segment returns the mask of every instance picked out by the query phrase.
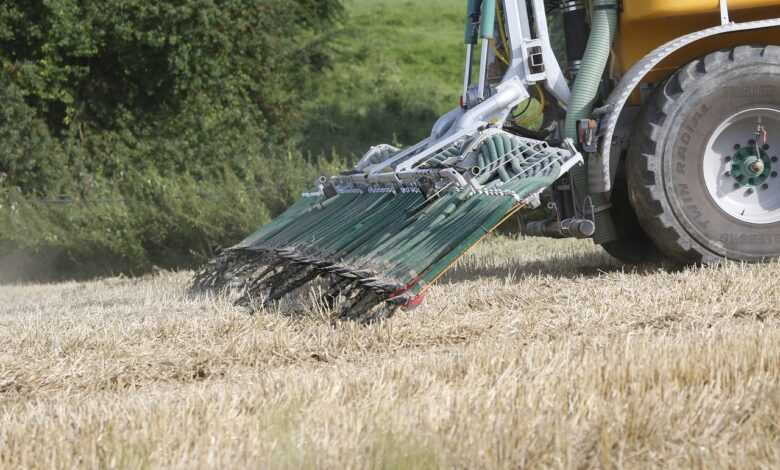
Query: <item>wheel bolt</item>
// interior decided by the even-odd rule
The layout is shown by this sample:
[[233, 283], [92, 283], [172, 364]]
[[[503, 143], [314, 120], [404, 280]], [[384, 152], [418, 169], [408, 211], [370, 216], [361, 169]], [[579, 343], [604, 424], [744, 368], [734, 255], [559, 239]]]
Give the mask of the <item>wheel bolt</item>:
[[773, 156], [771, 159], [772, 162], [774, 163], [778, 162], [778, 158], [777, 156]]
[[747, 189], [746, 194], [748, 195], [752, 195], [754, 191], [753, 189]]
[[731, 172], [730, 171], [726, 171], [724, 174], [724, 176], [729, 177], [731, 176]]
[[726, 162], [731, 162], [732, 159], [731, 156], [726, 156], [725, 159]]
[[763, 150], [768, 150], [770, 149], [770, 145], [768, 144], [764, 144], [762, 147]]
[[741, 145], [739, 144], [735, 144], [734, 146], [734, 150], [739, 150], [741, 147]]
[[765, 184], [762, 185], [762, 189], [765, 190], [767, 190], [769, 187], [769, 185], [765, 183]]
[[734, 185], [734, 189], [738, 189], [742, 186], [740, 184], [736, 183]]
[[752, 139], [748, 141], [748, 145], [752, 147], [753, 146], [756, 144], [755, 140]]
[[771, 174], [772, 179], [773, 178], [776, 178], [778, 175], [779, 174], [775, 171], [774, 170]]

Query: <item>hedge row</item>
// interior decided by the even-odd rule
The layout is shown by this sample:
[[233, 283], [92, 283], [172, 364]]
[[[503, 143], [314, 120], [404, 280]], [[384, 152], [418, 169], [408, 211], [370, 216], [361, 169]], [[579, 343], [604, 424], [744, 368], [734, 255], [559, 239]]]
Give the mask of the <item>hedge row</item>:
[[0, 258], [6, 277], [25, 272], [8, 268], [10, 259], [47, 261], [35, 276], [144, 272], [154, 266], [187, 266], [204, 259], [217, 247], [229, 245], [284, 208], [319, 175], [337, 164], [329, 159], [311, 161], [289, 146], [300, 135], [300, 103], [311, 91], [311, 81], [329, 65], [330, 41], [343, 9], [338, 0], [22, 0], [0, 3], [0, 155]]

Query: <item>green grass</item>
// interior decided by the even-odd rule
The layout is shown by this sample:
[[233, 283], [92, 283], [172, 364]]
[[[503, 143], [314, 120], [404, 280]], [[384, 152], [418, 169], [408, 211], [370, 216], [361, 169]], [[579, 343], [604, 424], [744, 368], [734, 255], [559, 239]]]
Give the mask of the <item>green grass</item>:
[[334, 65], [318, 85], [316, 94], [304, 107], [307, 117], [304, 148], [315, 154], [335, 152], [346, 155], [361, 155], [369, 146], [384, 142], [406, 144], [414, 143], [427, 135], [438, 116], [458, 105], [464, 49], [462, 43], [462, 26], [465, 4], [459, 0], [428, 0], [424, 2], [405, 0], [345, 0], [348, 16], [336, 46], [337, 57]]
[[[464, 55], [463, 24], [465, 13], [465, 0], [429, 0], [422, 2], [407, 0], [345, 0], [347, 14], [342, 31], [336, 43], [336, 58], [332, 68], [317, 82], [315, 95], [303, 106], [306, 116], [303, 149], [315, 155], [334, 153], [352, 157], [363, 154], [370, 146], [382, 143], [408, 145], [418, 142], [428, 135], [437, 118], [458, 105], [461, 90]], [[537, 107], [534, 103], [527, 112], [528, 119], [522, 124], [531, 127], [539, 125]]]

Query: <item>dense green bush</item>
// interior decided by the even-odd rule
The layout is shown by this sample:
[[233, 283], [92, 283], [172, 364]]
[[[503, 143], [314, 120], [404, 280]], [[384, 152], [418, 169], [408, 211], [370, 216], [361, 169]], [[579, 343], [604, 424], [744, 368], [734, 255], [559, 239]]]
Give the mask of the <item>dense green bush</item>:
[[329, 64], [329, 36], [342, 11], [339, 0], [19, 0], [0, 3], [0, 257], [18, 250], [58, 257], [57, 270], [141, 272], [153, 265], [178, 266], [206, 257], [214, 247], [234, 242], [289, 203], [329, 162], [312, 163], [285, 146], [301, 128], [300, 100], [310, 91], [311, 81]]
[[[27, 276], [38, 277], [86, 276], [115, 272], [142, 273], [154, 265], [165, 267], [182, 267], [211, 255], [215, 247], [239, 240], [256, 228], [259, 223], [267, 221], [272, 211], [280, 211], [318, 174], [333, 173], [340, 162], [332, 162], [320, 167], [310, 164], [297, 153], [290, 153], [274, 163], [253, 172], [280, 184], [258, 184], [254, 176], [243, 180], [227, 170], [218, 178], [198, 180], [190, 175], [164, 176], [153, 170], [129, 173], [123, 180], [94, 180], [88, 193], [84, 196], [35, 199], [24, 195], [16, 188], [0, 188], [0, 253], [21, 252], [38, 256], [28, 257], [37, 263], [44, 259], [48, 272], [21, 272], [12, 277]], [[9, 275], [0, 268], [0, 279]]]

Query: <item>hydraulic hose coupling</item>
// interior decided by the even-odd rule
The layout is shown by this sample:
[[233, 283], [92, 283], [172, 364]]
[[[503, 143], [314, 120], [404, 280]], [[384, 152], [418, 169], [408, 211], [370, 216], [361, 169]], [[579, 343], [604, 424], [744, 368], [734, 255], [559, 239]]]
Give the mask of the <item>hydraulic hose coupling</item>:
[[523, 233], [528, 236], [535, 237], [570, 238], [585, 239], [592, 238], [595, 233], [595, 225], [592, 220], [571, 218], [560, 221], [554, 220], [548, 220], [531, 222], [524, 227]]

